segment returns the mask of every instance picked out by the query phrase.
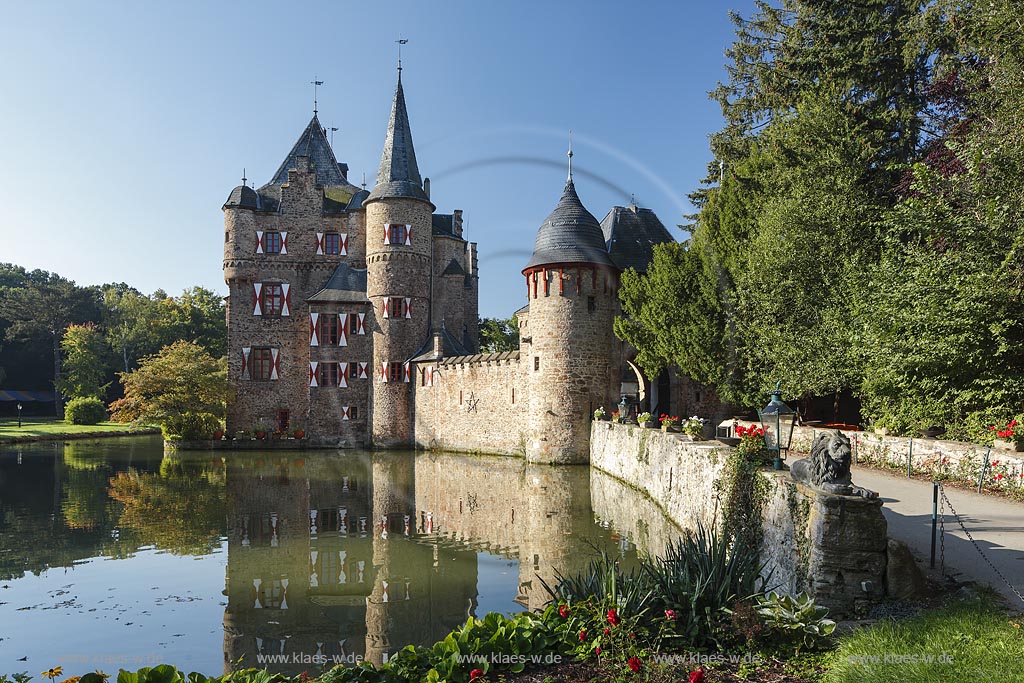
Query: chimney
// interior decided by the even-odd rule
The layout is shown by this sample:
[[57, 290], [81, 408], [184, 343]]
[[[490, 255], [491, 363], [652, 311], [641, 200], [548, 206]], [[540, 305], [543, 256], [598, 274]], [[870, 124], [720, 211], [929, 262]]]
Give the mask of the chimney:
[[442, 337], [441, 333], [434, 333], [433, 338], [433, 351], [436, 356], [443, 356], [443, 346]]
[[453, 232], [456, 237], [463, 237], [463, 210], [457, 209], [453, 211]]
[[430, 181], [429, 177], [424, 178], [423, 185], [423, 189], [426, 196], [429, 201], [431, 193], [430, 186]]

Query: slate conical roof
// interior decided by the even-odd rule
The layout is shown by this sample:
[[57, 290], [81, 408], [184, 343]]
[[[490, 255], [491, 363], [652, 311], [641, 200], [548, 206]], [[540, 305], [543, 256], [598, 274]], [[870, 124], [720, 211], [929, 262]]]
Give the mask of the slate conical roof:
[[282, 184], [288, 182], [288, 170], [296, 167], [296, 156], [307, 156], [316, 170], [318, 184], [325, 186], [347, 186], [347, 166], [338, 163], [315, 112], [314, 116], [276, 172], [270, 184]]
[[422, 180], [418, 170], [400, 72], [394, 99], [376, 184], [367, 199], [369, 201], [389, 197], [412, 198], [430, 201], [422, 187]]
[[539, 228], [536, 238], [533, 254], [523, 272], [537, 266], [564, 263], [587, 263], [615, 267], [607, 251], [601, 226], [594, 216], [582, 205], [571, 179], [567, 182], [562, 196], [555, 208]]

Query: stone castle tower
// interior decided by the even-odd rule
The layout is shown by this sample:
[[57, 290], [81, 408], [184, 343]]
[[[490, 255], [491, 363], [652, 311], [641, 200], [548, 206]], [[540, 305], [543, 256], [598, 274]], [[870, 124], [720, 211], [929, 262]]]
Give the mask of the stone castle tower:
[[467, 354], [477, 352], [478, 271], [475, 246], [462, 237], [462, 211], [436, 215], [429, 196], [429, 182], [419, 176], [400, 72], [376, 185], [369, 192], [348, 182], [348, 165], [338, 162], [316, 113], [270, 182], [256, 190], [244, 183], [233, 190], [225, 204], [224, 278], [229, 288], [227, 315], [229, 345], [228, 374], [237, 394], [228, 412], [228, 433], [264, 429], [285, 433], [301, 426], [312, 444], [337, 446], [412, 445], [412, 358], [432, 347], [437, 336], [448, 354]]
[[530, 462], [562, 464], [588, 462], [590, 424], [594, 410], [601, 405], [609, 410], [618, 401], [620, 361], [612, 326], [618, 307], [617, 291], [619, 271], [609, 256], [600, 224], [581, 202], [574, 187], [571, 170], [561, 199], [538, 230], [533, 253], [524, 270], [528, 290], [527, 338], [521, 340], [521, 361], [528, 385], [529, 409], [526, 454]]

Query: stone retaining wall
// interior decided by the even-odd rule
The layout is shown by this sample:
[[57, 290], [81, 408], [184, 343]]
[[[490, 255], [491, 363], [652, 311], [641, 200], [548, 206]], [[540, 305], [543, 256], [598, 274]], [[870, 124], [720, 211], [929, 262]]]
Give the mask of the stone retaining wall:
[[[771, 585], [789, 593], [808, 592], [837, 616], [850, 615], [866, 604], [885, 597], [887, 526], [881, 511], [881, 501], [848, 496], [834, 496], [815, 491], [793, 481], [787, 472], [761, 471], [769, 486], [762, 513], [764, 533], [760, 556]], [[721, 526], [722, 497], [716, 486], [731, 448], [719, 442], [689, 442], [682, 435], [607, 422], [595, 422], [591, 430], [591, 465], [647, 495], [653, 505], [661, 508], [671, 521], [686, 529], [698, 524]]]

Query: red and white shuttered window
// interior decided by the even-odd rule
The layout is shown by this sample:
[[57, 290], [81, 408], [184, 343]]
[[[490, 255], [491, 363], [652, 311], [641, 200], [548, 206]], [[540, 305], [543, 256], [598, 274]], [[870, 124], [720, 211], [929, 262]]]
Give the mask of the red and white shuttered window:
[[265, 283], [255, 282], [253, 286], [253, 316], [290, 316], [291, 301], [290, 296], [290, 285], [286, 283]]
[[346, 421], [354, 420], [358, 419], [358, 406], [343, 405], [345, 406], [341, 406], [341, 420]]
[[366, 335], [365, 317], [366, 313], [359, 313], [357, 314], [351, 314], [350, 319], [350, 323], [351, 327], [350, 330], [352, 334], [362, 335]]
[[349, 242], [347, 233], [325, 232], [316, 232], [316, 255], [348, 255], [348, 248]]
[[278, 349], [273, 347], [242, 347], [242, 379], [261, 380], [278, 380], [280, 373], [280, 354]]
[[287, 255], [287, 239], [288, 233], [275, 231], [260, 231], [256, 230], [256, 254], [282, 254]]
[[411, 246], [412, 242], [412, 226], [404, 224], [384, 224], [383, 236], [385, 245], [402, 245]]
[[338, 345], [343, 347], [348, 345], [348, 337], [350, 333], [350, 320], [356, 314], [310, 312], [310, 347]]
[[407, 382], [411, 381], [411, 366], [409, 362], [385, 362], [381, 363], [381, 381], [384, 383], [403, 382]]
[[369, 362], [358, 362], [358, 367], [357, 374], [354, 376], [358, 379], [369, 379], [369, 374], [368, 368]]
[[431, 367], [422, 368], [421, 385], [428, 387], [433, 386], [434, 382], [435, 374], [435, 369], [432, 365]]
[[411, 308], [411, 298], [395, 297], [387, 297], [382, 303], [382, 314], [383, 318], [403, 318], [412, 319]]
[[315, 361], [309, 361], [309, 387], [318, 387], [320, 377], [318, 369], [319, 363]]

